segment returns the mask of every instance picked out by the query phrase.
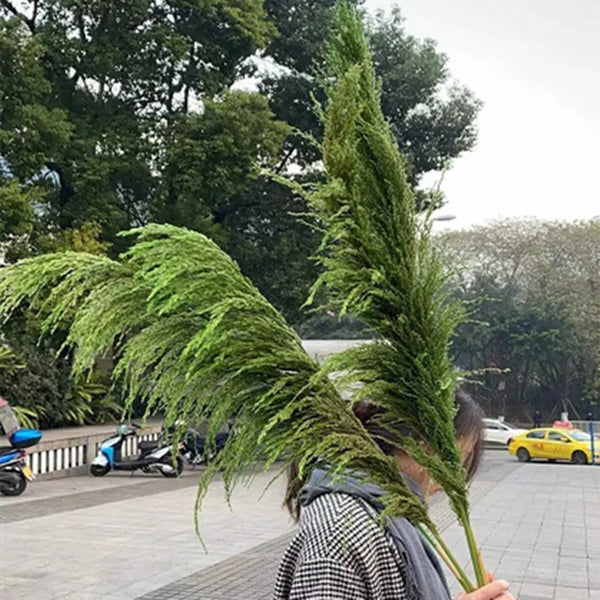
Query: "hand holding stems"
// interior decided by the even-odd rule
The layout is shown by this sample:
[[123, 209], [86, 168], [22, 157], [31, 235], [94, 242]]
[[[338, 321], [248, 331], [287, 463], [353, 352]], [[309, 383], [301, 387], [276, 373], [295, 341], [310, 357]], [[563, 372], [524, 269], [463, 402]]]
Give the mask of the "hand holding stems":
[[[419, 529], [424, 536], [435, 549], [444, 561], [458, 581], [466, 591], [461, 594], [456, 600], [515, 600], [513, 596], [508, 593], [509, 585], [507, 581], [503, 580], [494, 581], [494, 577], [492, 573], [483, 574], [488, 583], [485, 585], [480, 585], [477, 590], [450, 551], [435, 528], [429, 531], [421, 526]], [[478, 559], [480, 560], [480, 554], [477, 550]]]
[[513, 596], [508, 593], [509, 586], [508, 582], [502, 580], [498, 580], [492, 582], [485, 586], [480, 588], [474, 592], [461, 594], [456, 600], [515, 600]]

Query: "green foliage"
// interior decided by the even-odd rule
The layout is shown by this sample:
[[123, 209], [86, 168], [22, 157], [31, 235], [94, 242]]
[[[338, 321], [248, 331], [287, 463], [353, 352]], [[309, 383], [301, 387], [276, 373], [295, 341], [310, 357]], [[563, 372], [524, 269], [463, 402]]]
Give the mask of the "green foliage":
[[[0, 375], [5, 375], [9, 373], [14, 373], [16, 370], [24, 368], [24, 365], [17, 362], [13, 352], [8, 348], [0, 348]], [[36, 410], [18, 405], [12, 405], [12, 409], [13, 409], [21, 426], [30, 428], [37, 427], [39, 414]]]
[[[323, 48], [334, 13], [335, 0], [205, 0], [153, 2], [149, 0], [129, 0], [73, 2], [69, 0], [4, 1], [0, 3], [0, 189], [0, 211], [9, 212], [11, 232], [0, 231], [0, 240], [9, 261], [63, 247], [62, 232], [79, 232], [93, 224], [102, 229], [97, 239], [113, 258], [127, 247], [117, 232], [153, 221], [182, 225], [209, 235], [239, 262], [243, 270], [295, 326], [305, 320], [300, 308], [319, 270], [308, 258], [316, 252], [320, 236], [293, 216], [307, 211], [305, 202], [285, 188], [256, 176], [260, 166], [284, 170], [291, 162], [306, 168], [299, 178], [319, 181], [321, 153], [304, 133], [320, 139], [321, 129], [311, 95], [325, 99], [314, 73], [323, 65]], [[398, 14], [371, 18], [370, 25], [378, 72], [383, 79], [385, 115], [394, 123], [396, 137], [410, 156], [411, 176], [416, 180], [423, 171], [437, 167], [472, 146], [477, 102], [464, 90], [439, 95], [449, 80], [445, 57], [429, 42], [419, 42], [405, 32]], [[253, 71], [251, 64], [257, 51], [287, 69], [262, 79], [260, 93], [230, 93], [231, 84]], [[329, 330], [338, 323], [334, 317], [322, 325]], [[291, 136], [284, 122], [299, 130]]]
[[200, 499], [214, 473], [222, 470], [228, 496], [237, 479], [258, 459], [268, 467], [277, 460], [288, 462], [300, 458], [303, 471], [322, 460], [338, 476], [348, 467], [367, 473], [370, 480], [384, 486], [389, 513], [405, 515], [416, 521], [429, 522], [423, 506], [408, 491], [392, 459], [383, 455], [325, 376], [303, 350], [300, 339], [225, 253], [203, 235], [168, 226], [151, 225], [133, 232], [138, 242], [118, 262], [92, 255], [68, 252], [27, 259], [0, 272], [0, 310], [6, 316], [26, 301], [44, 313], [42, 331], [48, 335], [67, 318], [70, 324], [67, 346], [75, 348], [74, 375], [81, 376], [93, 368], [96, 358], [114, 348], [116, 363], [114, 377], [122, 379], [132, 404], [138, 398], [144, 399], [148, 412], [159, 406], [165, 410], [167, 425], [194, 424], [209, 418], [209, 440], [213, 438], [232, 416], [236, 418], [236, 433], [202, 478]]
[[353, 400], [372, 399], [387, 410], [381, 424], [390, 429], [399, 421], [408, 424], [431, 448], [434, 454], [428, 454], [407, 438], [403, 442], [405, 449], [428, 469], [449, 495], [453, 507], [458, 512], [467, 505], [465, 476], [453, 429], [455, 375], [448, 354], [450, 338], [462, 314], [459, 305], [448, 301], [443, 291], [446, 281], [443, 264], [429, 241], [428, 217], [421, 218], [416, 214], [414, 197], [406, 178], [406, 167], [380, 106], [380, 94], [367, 44], [358, 18], [342, 3], [328, 62], [334, 83], [328, 91], [329, 103], [324, 114], [325, 134], [323, 152], [328, 181], [309, 199], [317, 217], [325, 223], [326, 231], [319, 259], [324, 269], [313, 292], [326, 285], [330, 308], [357, 316], [381, 337], [373, 343], [353, 348], [330, 359], [329, 370], [349, 373], [342, 379], [349, 384], [360, 382], [363, 388], [353, 394]]
[[[229, 232], [238, 229], [237, 221], [243, 218], [248, 209], [260, 203], [262, 198], [253, 198], [254, 181], [259, 175], [261, 167], [275, 164], [283, 141], [289, 132], [289, 127], [281, 122], [274, 122], [266, 99], [256, 93], [238, 92], [228, 93], [217, 101], [206, 100], [202, 114], [180, 115], [170, 126], [166, 148], [165, 165], [158, 203], [153, 212], [157, 220], [186, 226], [220, 240], [226, 239]], [[240, 239], [241, 244], [251, 245]]]
[[[448, 260], [454, 267], [453, 271], [460, 288], [460, 297], [468, 302], [471, 308], [471, 320], [459, 328], [453, 346], [458, 364], [469, 371], [493, 367], [507, 371], [502, 374], [483, 373], [479, 378], [481, 385], [474, 390], [492, 415], [504, 414], [511, 419], [527, 420], [533, 410], [539, 409], [550, 419], [557, 417], [569, 399], [583, 415], [596, 400], [596, 382], [598, 363], [600, 308], [597, 292], [598, 287], [599, 225], [597, 221], [573, 223], [527, 221], [507, 221], [441, 236], [439, 242]], [[501, 380], [505, 389], [497, 390]]]
[[76, 380], [65, 399], [63, 420], [72, 424], [83, 425], [87, 423], [102, 423], [112, 421], [120, 417], [123, 411], [123, 407], [107, 394], [108, 388], [102, 381], [102, 376], [95, 370], [89, 378]]
[[113, 421], [122, 415], [123, 407], [116, 392], [109, 391], [107, 377], [96, 370], [89, 377], [73, 379], [71, 371], [73, 359], [69, 353], [59, 353], [64, 340], [64, 334], [60, 331], [40, 339], [40, 322], [29, 313], [17, 312], [4, 327], [3, 336], [6, 346], [0, 350], [0, 394], [7, 398], [12, 405], [18, 408], [22, 417], [45, 428]]
[[14, 354], [11, 349], [4, 347], [0, 348], [0, 372], [6, 373], [11, 372], [23, 368], [22, 364], [18, 363]]
[[33, 219], [33, 204], [30, 194], [22, 190], [16, 180], [9, 180], [4, 186], [0, 187], [0, 239], [8, 239], [25, 235], [31, 231]]
[[[382, 110], [389, 122], [400, 149], [406, 159], [408, 180], [416, 184], [422, 174], [432, 171], [440, 171], [452, 160], [472, 148], [476, 141], [477, 131], [475, 122], [482, 104], [469, 89], [456, 83], [452, 83], [447, 64], [449, 58], [438, 50], [436, 42], [430, 39], [419, 40], [407, 33], [400, 9], [396, 5], [389, 14], [380, 11], [370, 20], [368, 28], [370, 45], [376, 72], [381, 79], [381, 100]], [[440, 94], [440, 89], [445, 89], [447, 94]]]
[[[79, 230], [86, 222], [101, 225], [104, 241], [115, 243], [118, 230], [147, 222], [155, 207], [162, 202], [164, 189], [162, 185], [170, 165], [164, 159], [179, 151], [170, 147], [172, 129], [178, 127], [182, 116], [192, 114], [200, 118], [202, 104], [214, 97], [217, 103], [243, 71], [245, 60], [266, 43], [276, 31], [267, 19], [261, 0], [217, 0], [185, 2], [171, 0], [158, 4], [149, 0], [103, 2], [96, 0], [83, 2], [38, 0], [16, 4], [7, 1], [0, 4], [0, 152], [4, 170], [26, 190], [36, 190], [36, 218], [38, 229]], [[242, 129], [251, 120], [253, 106], [246, 106], [243, 114], [236, 115], [232, 102], [225, 102], [230, 109], [228, 125]], [[256, 139], [245, 138], [244, 158], [254, 142], [254, 160], [262, 149]], [[188, 208], [185, 218], [202, 211], [203, 196]], [[257, 108], [256, 115], [266, 133], [268, 120]], [[211, 162], [193, 166], [207, 175]], [[229, 165], [217, 165], [213, 172], [223, 181], [222, 169]], [[213, 129], [214, 151], [222, 132]], [[238, 148], [229, 146], [232, 168]], [[222, 143], [229, 143], [224, 133]]]
[[[481, 104], [468, 89], [457, 84], [452, 85], [446, 57], [431, 39], [422, 41], [409, 34], [398, 9], [365, 17], [375, 70], [382, 83], [382, 109], [391, 126], [394, 136], [406, 158], [409, 183], [416, 184], [425, 172], [446, 167], [452, 160], [473, 147], [476, 136], [475, 122]], [[265, 0], [265, 7], [280, 33], [269, 44], [265, 53], [284, 68], [278, 71], [269, 70], [261, 82], [261, 89], [268, 97], [275, 117], [292, 125], [302, 134], [289, 136], [284, 145], [279, 169], [282, 173], [291, 164], [303, 166], [304, 170], [297, 180], [316, 183], [322, 179], [321, 148], [310, 139], [322, 140], [322, 123], [314, 109], [315, 99], [325, 102], [325, 92], [322, 84], [326, 42], [334, 16], [335, 0], [309, 0], [299, 3], [294, 0]], [[295, 254], [294, 266], [300, 265], [317, 251], [321, 238], [301, 223], [283, 223], [290, 234], [272, 236], [270, 227], [262, 242], [274, 250], [263, 253], [264, 261], [273, 267], [266, 271], [259, 262], [243, 261], [242, 252], [235, 255], [245, 271], [275, 305], [284, 307], [287, 318], [300, 330], [316, 337], [343, 336], [349, 332], [337, 315], [305, 318], [298, 311], [319, 271], [315, 263], [298, 271], [292, 281], [288, 280], [290, 250]], [[294, 213], [307, 213], [306, 204], [290, 190], [276, 191], [281, 207], [293, 206]], [[415, 200], [421, 208], [430, 204], [424, 193], [418, 193]], [[274, 218], [268, 204], [258, 206], [257, 213], [264, 207], [264, 220]], [[272, 280], [285, 282], [285, 286], [271, 287]], [[352, 0], [351, 5], [362, 7], [363, 1]], [[286, 257], [285, 261], [278, 260], [280, 254]]]
[[38, 412], [32, 409], [21, 406], [15, 405], [11, 405], [11, 407], [15, 413], [19, 423], [21, 427], [28, 428], [37, 428], [39, 420], [39, 416]]
[[[424, 172], [442, 169], [449, 161], [472, 148], [476, 137], [475, 119], [482, 105], [466, 87], [452, 85], [446, 57], [431, 39], [420, 41], [406, 31], [400, 9], [394, 6], [389, 13], [381, 11], [365, 19], [376, 74], [382, 80], [382, 109], [407, 160], [409, 180], [414, 184]], [[322, 138], [322, 128], [318, 116], [314, 114], [312, 95], [322, 100], [323, 92], [316, 73], [324, 66], [326, 42], [334, 15], [335, 0], [310, 0], [299, 6], [292, 0], [267, 0], [264, 5], [281, 34], [269, 44], [267, 51], [277, 63], [287, 68], [280, 74], [267, 76], [263, 81], [263, 89], [269, 93], [275, 115], [318, 139]], [[320, 158], [320, 151], [300, 136], [289, 139], [288, 148], [295, 160], [302, 164], [311, 163]], [[362, 0], [352, 0], [351, 5], [362, 6]], [[447, 87], [449, 94], [439, 93]]]

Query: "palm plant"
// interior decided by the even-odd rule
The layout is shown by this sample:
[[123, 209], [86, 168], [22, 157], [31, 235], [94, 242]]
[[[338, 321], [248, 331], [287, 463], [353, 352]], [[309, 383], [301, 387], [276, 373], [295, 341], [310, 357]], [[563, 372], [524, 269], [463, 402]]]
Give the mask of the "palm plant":
[[[38, 406], [34, 408], [12, 404], [12, 408], [16, 415], [20, 425], [24, 427], [28, 427], [32, 428], [37, 426], [39, 418], [43, 413], [42, 408]], [[4, 373], [9, 373], [18, 370], [23, 369], [24, 365], [19, 362], [11, 349], [6, 347], [0, 347], [0, 376]]]
[[44, 410], [40, 407], [34, 409], [17, 405], [18, 406], [12, 405], [11, 407], [14, 412], [21, 427], [32, 428], [36, 428], [38, 425], [38, 421]]
[[[233, 417], [236, 421], [236, 432], [204, 473], [200, 481], [197, 509], [212, 477], [222, 471], [227, 498], [240, 478], [258, 461], [267, 469], [282, 460], [280, 473], [299, 459], [300, 476], [307, 474], [317, 461], [335, 478], [350, 469], [384, 489], [382, 518], [403, 516], [422, 528], [467, 591], [474, 587], [441, 538], [421, 501], [410, 492], [392, 457], [385, 456], [354, 415], [351, 403], [343, 399], [338, 385], [361, 381], [363, 388], [352, 387], [353, 401], [369, 398], [385, 409], [380, 424], [393, 431], [398, 421], [410, 426], [427, 445], [427, 451], [411, 437], [400, 436], [402, 448], [422, 464], [445, 489], [467, 535], [479, 586], [485, 583], [485, 574], [468, 520], [467, 483], [453, 429], [455, 375], [447, 355], [450, 335], [462, 312], [443, 295], [445, 281], [441, 264], [429, 243], [429, 220], [415, 215], [414, 197], [406, 181], [404, 163], [382, 115], [370, 56], [357, 13], [341, 2], [329, 57], [328, 106], [322, 113], [325, 130], [324, 157], [328, 178], [326, 184], [310, 196], [311, 206], [327, 230], [319, 258], [325, 270], [314, 290], [325, 284], [333, 307], [357, 315], [381, 337], [377, 342], [336, 356], [322, 369], [304, 351], [298, 336], [223, 251], [205, 236], [176, 227], [151, 225], [127, 233], [135, 242], [117, 261], [91, 254], [67, 252], [28, 259], [0, 271], [0, 312], [6, 317], [25, 303], [40, 315], [44, 334], [68, 326], [66, 346], [74, 350], [74, 377], [91, 372], [97, 358], [112, 350], [116, 365], [113, 375], [127, 390], [129, 405], [141, 397], [149, 413], [161, 407], [176, 435], [184, 436], [186, 426], [208, 419], [209, 452], [217, 433]], [[333, 384], [330, 371], [343, 371], [347, 374]]]

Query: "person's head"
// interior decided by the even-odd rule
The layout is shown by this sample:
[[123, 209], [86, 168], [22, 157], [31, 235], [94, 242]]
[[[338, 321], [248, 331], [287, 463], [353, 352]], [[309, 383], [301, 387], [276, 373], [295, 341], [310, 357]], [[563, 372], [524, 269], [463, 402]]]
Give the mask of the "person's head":
[[[380, 418], [384, 411], [381, 407], [365, 402], [361, 402], [354, 405], [354, 413], [385, 454], [394, 456], [400, 470], [419, 484], [425, 496], [431, 495], [440, 489], [438, 485], [433, 482], [427, 472], [413, 459], [408, 456], [399, 449], [399, 440], [393, 436], [387, 428], [382, 428], [380, 424]], [[456, 438], [463, 454], [463, 463], [469, 480], [474, 476], [480, 464], [483, 451], [483, 419], [484, 414], [480, 406], [467, 394], [461, 390], [457, 390], [455, 394], [456, 412], [454, 423]], [[286, 500], [287, 507], [295, 517], [299, 513], [296, 501], [301, 485], [297, 477], [297, 469], [291, 468], [289, 475], [289, 482]], [[400, 425], [393, 428], [402, 435], [410, 435], [415, 436], [406, 426]]]
[[[400, 439], [392, 434], [387, 428], [382, 428], [379, 424], [379, 419], [384, 410], [372, 404], [363, 402], [356, 405], [354, 412], [365, 428], [373, 437], [383, 452], [395, 458], [400, 470], [417, 482], [426, 497], [440, 490], [438, 485], [432, 481], [426, 470], [400, 449]], [[462, 453], [464, 466], [469, 480], [474, 476], [480, 464], [483, 451], [483, 410], [468, 394], [458, 389], [455, 393], [456, 412], [454, 423], [455, 435]], [[403, 436], [410, 436], [418, 440], [418, 436], [407, 427], [400, 424], [392, 428]]]

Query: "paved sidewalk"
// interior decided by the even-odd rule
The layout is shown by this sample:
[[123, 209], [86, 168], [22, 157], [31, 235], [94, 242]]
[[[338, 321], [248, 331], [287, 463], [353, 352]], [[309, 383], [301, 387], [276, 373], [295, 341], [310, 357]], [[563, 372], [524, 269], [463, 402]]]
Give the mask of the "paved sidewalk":
[[[200, 528], [208, 552], [203, 549], [194, 531], [193, 514], [198, 474], [187, 470], [181, 480], [139, 476], [132, 478], [107, 476], [101, 480], [82, 477], [33, 483], [31, 489], [52, 488], [52, 492], [29, 502], [13, 502], [8, 498], [0, 498], [0, 599], [5, 600], [130, 600], [209, 566], [216, 564], [290, 531], [291, 523], [281, 505], [283, 482], [276, 483], [261, 497], [263, 490], [274, 474], [259, 475], [250, 487], [238, 487], [229, 509], [224, 501], [222, 482], [214, 481], [205, 500]], [[84, 490], [59, 496], [53, 494], [63, 483], [72, 489], [74, 482], [82, 482]], [[89, 489], [90, 480], [105, 486], [95, 491]], [[43, 506], [46, 501], [55, 511], [49, 514]], [[34, 516], [36, 506], [44, 512], [44, 516]]]
[[[513, 594], [520, 600], [600, 600], [600, 469], [570, 465], [554, 465], [543, 463], [520, 465], [503, 453], [488, 453], [486, 464], [472, 487], [471, 494], [473, 523], [488, 568], [498, 576], [510, 580]], [[266, 600], [270, 598], [279, 560], [291, 538], [291, 533], [142, 596], [138, 600]], [[470, 566], [463, 533], [445, 501], [437, 501], [432, 508], [433, 518], [443, 532], [444, 537], [468, 570]], [[451, 585], [456, 596], [460, 591], [455, 583]]]
[[[142, 596], [139, 600], [267, 600], [272, 597], [272, 590], [280, 560], [293, 535], [291, 532], [216, 565], [203, 570]], [[487, 462], [471, 491], [471, 498], [475, 503], [497, 487], [498, 483], [519, 467], [515, 463], [506, 461], [506, 455], [493, 455], [492, 459]], [[455, 519], [446, 502], [441, 498], [431, 506], [430, 512], [441, 530], [445, 530], [454, 523]]]
[[[5, 600], [134, 600], [257, 600], [270, 598], [278, 562], [292, 534], [292, 524], [281, 506], [284, 482], [278, 482], [260, 499], [261, 493], [271, 475], [261, 475], [250, 488], [238, 488], [231, 512], [224, 503], [222, 483], [214, 482], [205, 501], [201, 530], [209, 552], [205, 554], [194, 533], [192, 518], [197, 474], [187, 471], [179, 481], [155, 477], [110, 475], [101, 479], [82, 477], [34, 483], [21, 498], [0, 498], [0, 599]], [[519, 600], [600, 600], [600, 468], [542, 463], [520, 464], [503, 452], [490, 452], [472, 490], [473, 520], [488, 568], [498, 576], [509, 579]], [[437, 501], [431, 510], [447, 541], [466, 565], [467, 552], [462, 533], [444, 501]]]
[[[519, 600], [600, 600], [600, 467], [539, 463], [523, 464], [493, 490], [475, 503], [472, 513], [476, 534], [481, 543], [487, 567], [498, 576], [512, 581], [512, 591]], [[461, 554], [466, 565], [467, 553], [459, 527], [454, 525], [445, 531], [445, 538], [452, 548], [462, 547]]]

